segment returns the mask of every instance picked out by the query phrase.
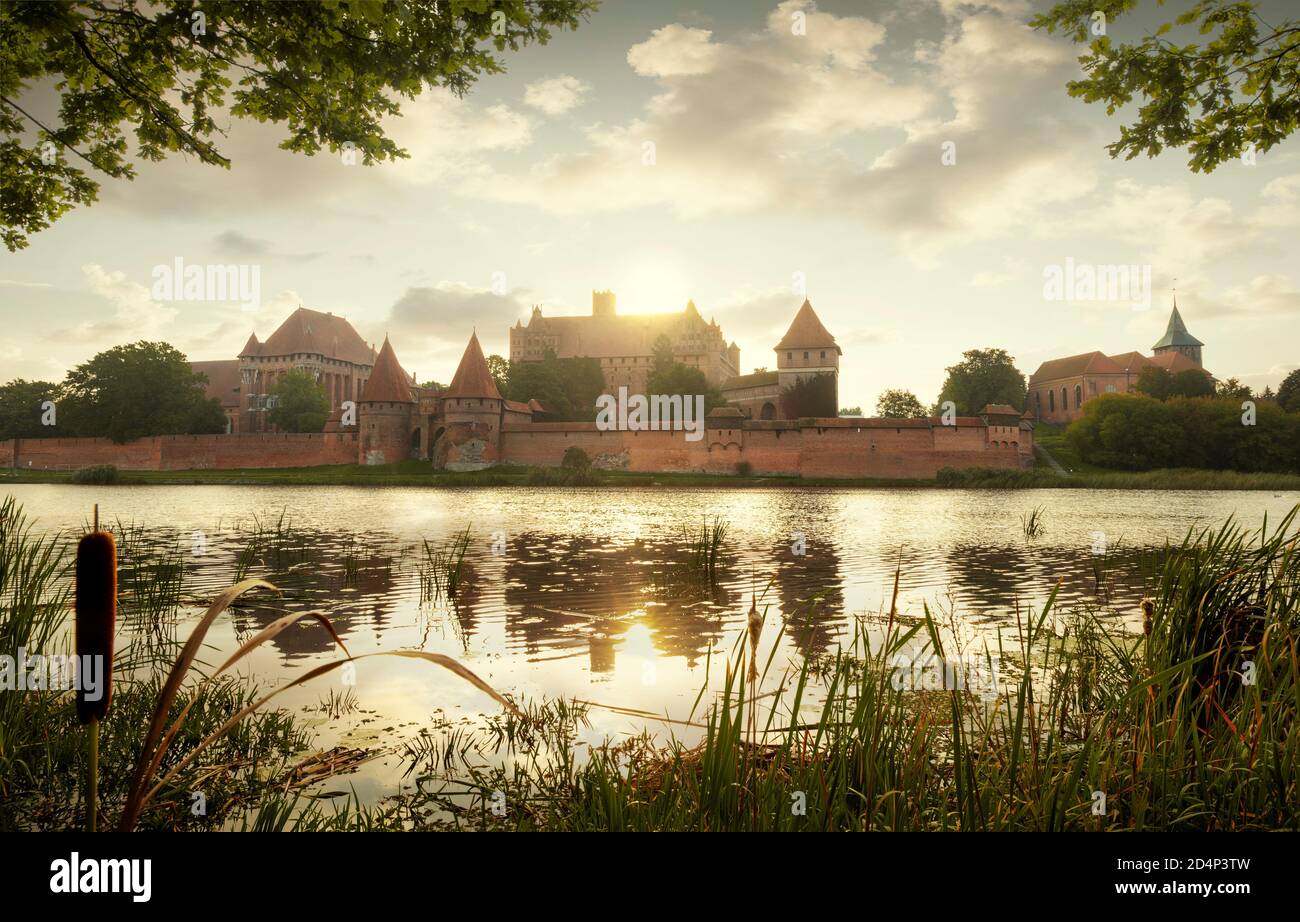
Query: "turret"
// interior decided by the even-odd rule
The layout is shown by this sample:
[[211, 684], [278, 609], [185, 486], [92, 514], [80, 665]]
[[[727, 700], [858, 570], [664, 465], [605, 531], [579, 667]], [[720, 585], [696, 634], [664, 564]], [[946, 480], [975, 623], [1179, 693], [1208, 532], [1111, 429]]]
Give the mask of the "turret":
[[359, 463], [369, 465], [392, 464], [419, 454], [421, 432], [412, 426], [415, 401], [409, 382], [389, 341], [386, 337], [358, 402], [357, 419], [359, 434]]
[[500, 455], [500, 433], [504, 401], [496, 385], [475, 332], [470, 340], [449, 386], [441, 396], [442, 429], [438, 432], [432, 451], [435, 467], [451, 470], [476, 470], [495, 465]]
[[783, 391], [801, 380], [820, 375], [831, 375], [834, 379], [834, 408], [829, 410], [833, 414], [838, 412], [838, 379], [839, 361], [842, 351], [816, 314], [809, 300], [805, 299], [788, 330], [776, 347], [779, 386]]

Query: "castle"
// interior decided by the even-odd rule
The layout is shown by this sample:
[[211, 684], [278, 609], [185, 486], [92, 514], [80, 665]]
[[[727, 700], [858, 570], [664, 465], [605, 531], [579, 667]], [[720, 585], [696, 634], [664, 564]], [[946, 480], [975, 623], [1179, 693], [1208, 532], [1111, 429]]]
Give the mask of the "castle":
[[733, 341], [728, 345], [716, 320], [705, 322], [692, 299], [683, 311], [674, 313], [619, 315], [613, 291], [592, 291], [592, 315], [546, 317], [536, 305], [526, 326], [521, 320], [509, 332], [509, 358], [511, 362], [541, 361], [549, 352], [560, 358], [583, 357], [598, 359], [608, 389], [612, 392], [625, 385], [630, 392], [643, 393], [654, 362], [656, 344], [663, 336], [671, 345], [674, 361], [702, 371], [710, 384], [719, 386], [739, 373], [739, 348]]
[[1067, 423], [1081, 416], [1083, 403], [1101, 393], [1125, 393], [1134, 388], [1143, 369], [1156, 366], [1174, 375], [1189, 370], [1199, 370], [1212, 378], [1202, 365], [1202, 342], [1190, 334], [1179, 312], [1175, 299], [1164, 336], [1152, 348], [1152, 356], [1146, 356], [1136, 351], [1110, 356], [1098, 351], [1043, 362], [1029, 379], [1026, 414], [1034, 419], [1054, 423]]
[[[154, 470], [301, 467], [331, 464], [381, 465], [416, 459], [440, 470], [471, 471], [502, 465], [559, 466], [567, 450], [580, 447], [596, 468], [645, 472], [755, 473], [801, 477], [930, 479], [945, 467], [1023, 468], [1033, 466], [1033, 425], [1008, 406], [986, 406], [979, 415], [949, 419], [879, 419], [826, 416], [788, 418], [781, 400], [786, 389], [810, 378], [829, 378], [830, 392], [837, 404], [840, 348], [806, 299], [775, 347], [777, 371], [737, 376], [738, 347], [726, 343], [716, 322], [705, 323], [692, 302], [682, 313], [619, 317], [611, 292], [596, 292], [591, 318], [544, 317], [535, 309], [530, 323], [510, 330], [512, 361], [537, 361], [546, 355], [599, 357], [608, 391], [643, 388], [653, 365], [654, 342], [668, 335], [676, 359], [699, 369], [720, 388], [727, 403], [707, 413], [701, 438], [686, 438], [680, 429], [607, 429], [592, 421], [554, 421], [537, 400], [513, 401], [500, 393], [476, 334], [472, 334], [448, 386], [420, 386], [402, 366], [388, 337], [376, 351], [340, 316], [299, 308], [263, 343], [252, 336], [236, 360], [192, 363], [208, 376], [208, 393], [221, 401], [227, 416], [227, 434], [153, 437], [118, 446], [104, 439], [19, 439], [0, 444], [0, 454], [12, 467], [74, 469], [95, 463]], [[265, 423], [273, 383], [293, 368], [306, 370], [324, 385], [332, 409], [323, 433], [279, 433]]]

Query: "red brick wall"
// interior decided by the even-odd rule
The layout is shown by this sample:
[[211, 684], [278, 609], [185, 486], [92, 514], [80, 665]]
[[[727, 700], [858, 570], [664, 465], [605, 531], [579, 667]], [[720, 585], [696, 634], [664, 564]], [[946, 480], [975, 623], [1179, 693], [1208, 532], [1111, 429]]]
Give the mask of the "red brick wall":
[[505, 428], [502, 433], [502, 463], [547, 466], [558, 466], [566, 448], [576, 444], [592, 458], [626, 456], [625, 469], [638, 472], [683, 471], [734, 472], [737, 461], [749, 461], [754, 473], [817, 477], [930, 479], [943, 467], [969, 468], [974, 467], [1015, 468], [1032, 465], [1031, 448], [987, 446], [985, 427], [976, 425], [943, 427], [857, 427], [836, 420], [835, 425], [763, 429], [709, 429], [701, 442], [686, 442], [683, 432], [599, 432], [593, 423], [545, 424]]
[[357, 462], [356, 433], [304, 434], [249, 433], [232, 435], [167, 436], [142, 439], [119, 445], [105, 439], [25, 439], [0, 442], [0, 462], [12, 467], [54, 470], [74, 470], [91, 465], [112, 464], [123, 470], [168, 470], [301, 467], [331, 464], [352, 464]]

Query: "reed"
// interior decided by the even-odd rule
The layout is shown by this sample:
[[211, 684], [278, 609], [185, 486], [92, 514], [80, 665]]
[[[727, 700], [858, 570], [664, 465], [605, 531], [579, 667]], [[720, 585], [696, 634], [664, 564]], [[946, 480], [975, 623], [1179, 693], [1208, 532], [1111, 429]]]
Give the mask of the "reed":
[[1045, 533], [1044, 510], [1043, 506], [1039, 506], [1021, 515], [1022, 530], [1026, 540], [1031, 541], [1036, 539]]
[[683, 539], [687, 552], [685, 570], [687, 575], [697, 581], [712, 585], [717, 581], [721, 556], [729, 529], [729, 524], [719, 516], [711, 520], [706, 516], [702, 521], [698, 532], [686, 534]]
[[466, 555], [470, 541], [470, 530], [468, 526], [439, 546], [431, 545], [426, 538], [423, 542], [423, 562], [420, 567], [421, 600], [437, 602], [455, 599], [462, 589], [466, 570]]

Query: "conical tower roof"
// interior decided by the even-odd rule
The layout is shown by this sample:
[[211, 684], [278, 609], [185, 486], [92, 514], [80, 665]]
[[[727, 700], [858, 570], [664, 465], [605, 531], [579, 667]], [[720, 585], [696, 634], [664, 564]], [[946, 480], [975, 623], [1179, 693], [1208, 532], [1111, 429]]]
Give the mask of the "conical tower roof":
[[842, 355], [842, 351], [836, 343], [834, 338], [824, 326], [813, 309], [809, 300], [805, 299], [785, 335], [774, 349], [779, 350], [801, 348], [834, 348]]
[[238, 354], [241, 358], [243, 356], [258, 355], [261, 347], [255, 333], [251, 333], [250, 337], [242, 351]]
[[443, 396], [462, 398], [466, 397], [477, 398], [502, 399], [481, 348], [476, 333], [473, 333], [457, 369], [447, 390]]
[[361, 402], [377, 402], [408, 403], [415, 401], [405, 373], [401, 368], [391, 344], [386, 336], [369, 378], [366, 382], [362, 393]]
[[1181, 346], [1203, 346], [1204, 344], [1189, 333], [1181, 317], [1175, 299], [1165, 334], [1151, 349], [1156, 350], [1166, 347]]

